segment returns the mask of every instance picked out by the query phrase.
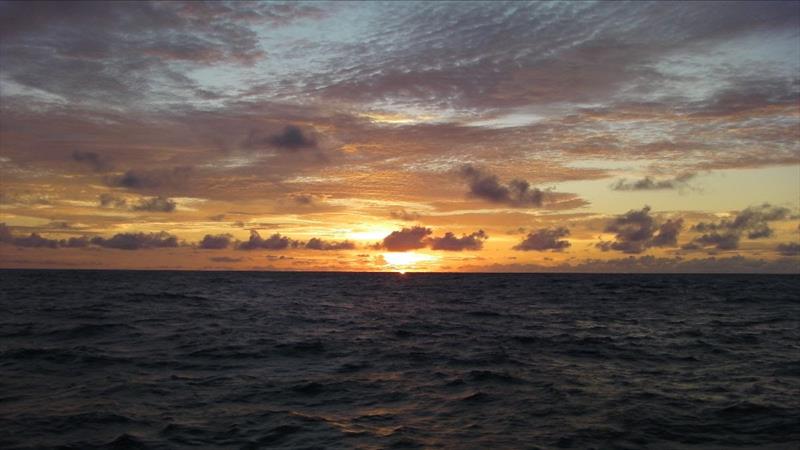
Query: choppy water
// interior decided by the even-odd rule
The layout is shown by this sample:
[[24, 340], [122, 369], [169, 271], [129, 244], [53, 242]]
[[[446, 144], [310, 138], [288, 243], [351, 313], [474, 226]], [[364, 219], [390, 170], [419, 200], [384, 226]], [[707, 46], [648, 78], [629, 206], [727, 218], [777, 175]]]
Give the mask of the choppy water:
[[0, 271], [0, 447], [5, 448], [401, 448], [798, 448], [800, 442], [800, 279], [791, 276], [573, 275], [317, 274], [275, 273]]

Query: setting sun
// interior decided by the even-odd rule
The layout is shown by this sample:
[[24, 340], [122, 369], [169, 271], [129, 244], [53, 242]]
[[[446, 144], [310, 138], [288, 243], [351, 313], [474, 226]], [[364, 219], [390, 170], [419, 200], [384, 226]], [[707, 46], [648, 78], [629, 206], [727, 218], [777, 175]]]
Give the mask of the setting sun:
[[435, 262], [438, 258], [432, 255], [413, 252], [396, 252], [394, 253], [384, 253], [383, 256], [388, 265], [392, 268], [402, 273], [411, 270], [419, 270], [421, 265], [425, 265], [425, 263]]

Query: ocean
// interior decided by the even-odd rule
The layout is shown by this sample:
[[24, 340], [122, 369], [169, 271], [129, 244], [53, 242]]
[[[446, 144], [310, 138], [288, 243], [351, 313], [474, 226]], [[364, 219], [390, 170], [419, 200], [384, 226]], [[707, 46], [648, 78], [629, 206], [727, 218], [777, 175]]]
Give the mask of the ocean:
[[52, 271], [0, 270], [0, 449], [57, 449], [290, 448], [295, 449], [382, 448], [527, 449], [543, 448], [662, 449], [800, 448], [800, 277], [757, 275], [399, 274], [127, 271]]

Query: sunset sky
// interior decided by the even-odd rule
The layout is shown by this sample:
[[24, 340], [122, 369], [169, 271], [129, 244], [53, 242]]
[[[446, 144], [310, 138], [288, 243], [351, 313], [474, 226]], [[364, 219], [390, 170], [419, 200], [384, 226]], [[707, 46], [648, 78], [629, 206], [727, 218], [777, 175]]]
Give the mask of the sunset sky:
[[178, 2], [0, 2], [0, 267], [380, 271], [533, 271], [800, 272], [800, 3], [794, 2], [711, 3], [583, 2], [510, 3], [450, 2], [183, 3]]

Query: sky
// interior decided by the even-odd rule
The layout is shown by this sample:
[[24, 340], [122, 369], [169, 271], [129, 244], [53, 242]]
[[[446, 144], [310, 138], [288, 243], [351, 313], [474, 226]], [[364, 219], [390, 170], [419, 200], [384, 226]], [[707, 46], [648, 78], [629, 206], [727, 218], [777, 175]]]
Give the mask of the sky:
[[800, 3], [794, 2], [129, 2], [0, 2], [0, 268], [536, 272], [800, 272]]

